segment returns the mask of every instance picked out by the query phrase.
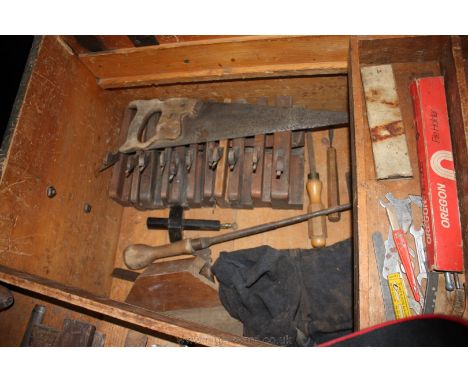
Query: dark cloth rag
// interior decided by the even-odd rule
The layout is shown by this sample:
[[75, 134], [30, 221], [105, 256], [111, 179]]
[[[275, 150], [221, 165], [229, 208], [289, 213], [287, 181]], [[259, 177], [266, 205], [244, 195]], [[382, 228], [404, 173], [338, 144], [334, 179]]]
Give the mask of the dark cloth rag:
[[221, 302], [230, 314], [243, 323], [245, 336], [284, 346], [312, 346], [338, 337], [350, 333], [353, 327], [352, 314], [352, 290], [353, 270], [351, 240], [347, 239], [330, 246], [318, 249], [301, 249], [279, 250], [266, 246], [231, 252], [222, 252], [211, 269], [220, 283], [219, 293]]

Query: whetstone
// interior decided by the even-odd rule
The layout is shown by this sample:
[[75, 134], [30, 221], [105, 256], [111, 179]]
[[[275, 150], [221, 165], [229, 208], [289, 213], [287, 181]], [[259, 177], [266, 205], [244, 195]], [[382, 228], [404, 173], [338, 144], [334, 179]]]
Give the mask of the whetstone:
[[412, 170], [409, 158], [407, 142], [399, 104], [399, 100], [396, 88], [394, 73], [391, 65], [379, 65], [377, 66], [367, 66], [361, 68], [361, 73], [367, 108], [367, 115], [371, 136], [376, 175], [377, 179], [388, 179], [412, 177]]

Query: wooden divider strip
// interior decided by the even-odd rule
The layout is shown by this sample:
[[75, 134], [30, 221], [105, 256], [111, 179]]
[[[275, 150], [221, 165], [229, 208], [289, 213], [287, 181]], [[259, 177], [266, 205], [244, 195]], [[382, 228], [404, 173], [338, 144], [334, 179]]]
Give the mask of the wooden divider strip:
[[269, 346], [269, 344], [247, 338], [234, 335], [183, 320], [161, 314], [103, 297], [99, 297], [88, 292], [74, 288], [33, 275], [0, 265], [0, 281], [60, 301], [94, 312], [145, 328], [207, 346]]
[[173, 44], [124, 49], [107, 52], [79, 55], [80, 59], [98, 79], [98, 84], [104, 88], [113, 88], [159, 84], [248, 78], [307, 75], [320, 74], [342, 74], [347, 72], [348, 36], [270, 37], [268, 38], [255, 38], [212, 40], [208, 42]]
[[369, 298], [368, 291], [370, 287], [368, 270], [369, 268], [368, 253], [367, 249], [370, 238], [367, 234], [367, 230], [366, 175], [366, 167], [370, 164], [366, 161], [365, 152], [362, 148], [361, 143], [365, 141], [367, 132], [364, 120], [365, 111], [364, 108], [362, 84], [360, 74], [358, 38], [352, 38], [350, 42], [350, 73], [349, 77], [350, 99], [350, 107], [352, 120], [351, 137], [353, 172], [353, 214], [354, 266], [354, 292], [355, 296], [354, 307], [354, 313], [355, 329], [364, 328], [370, 326], [369, 305]]

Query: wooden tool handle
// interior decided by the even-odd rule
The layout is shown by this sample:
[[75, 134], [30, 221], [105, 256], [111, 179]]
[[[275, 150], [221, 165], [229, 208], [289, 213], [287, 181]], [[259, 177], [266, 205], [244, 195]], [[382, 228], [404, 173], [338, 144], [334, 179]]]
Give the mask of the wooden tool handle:
[[142, 244], [133, 244], [128, 246], [124, 251], [124, 261], [129, 269], [141, 269], [146, 267], [156, 260], [168, 257], [187, 254], [192, 254], [195, 252], [192, 246], [190, 238], [161, 246], [150, 246]]
[[[327, 150], [327, 190], [328, 204], [328, 208], [334, 207], [339, 205], [339, 188], [337, 166], [337, 160], [336, 149], [333, 147], [329, 147]], [[336, 212], [328, 215], [328, 220], [331, 222], [338, 222], [340, 219], [340, 212]]]
[[[326, 220], [325, 216], [320, 216], [310, 219], [308, 222], [308, 229], [309, 237], [311, 240], [311, 245], [314, 247], [324, 247], [326, 244], [327, 233], [326, 226]], [[321, 200], [322, 182], [318, 179], [309, 179], [306, 186], [309, 200], [308, 212], [312, 212], [324, 209], [324, 206]]]

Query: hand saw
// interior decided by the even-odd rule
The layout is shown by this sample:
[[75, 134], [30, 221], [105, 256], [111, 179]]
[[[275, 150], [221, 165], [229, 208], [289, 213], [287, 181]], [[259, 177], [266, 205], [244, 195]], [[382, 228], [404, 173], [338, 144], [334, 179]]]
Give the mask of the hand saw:
[[[348, 121], [348, 113], [335, 111], [298, 108], [275, 107], [263, 105], [208, 102], [195, 99], [183, 98], [173, 98], [165, 100], [154, 99], [150, 100], [134, 100], [127, 106], [126, 113], [130, 113], [131, 118], [125, 143], [118, 150], [123, 153], [178, 146], [265, 134], [281, 131], [314, 130], [346, 125]], [[153, 118], [156, 114], [160, 118]]]

